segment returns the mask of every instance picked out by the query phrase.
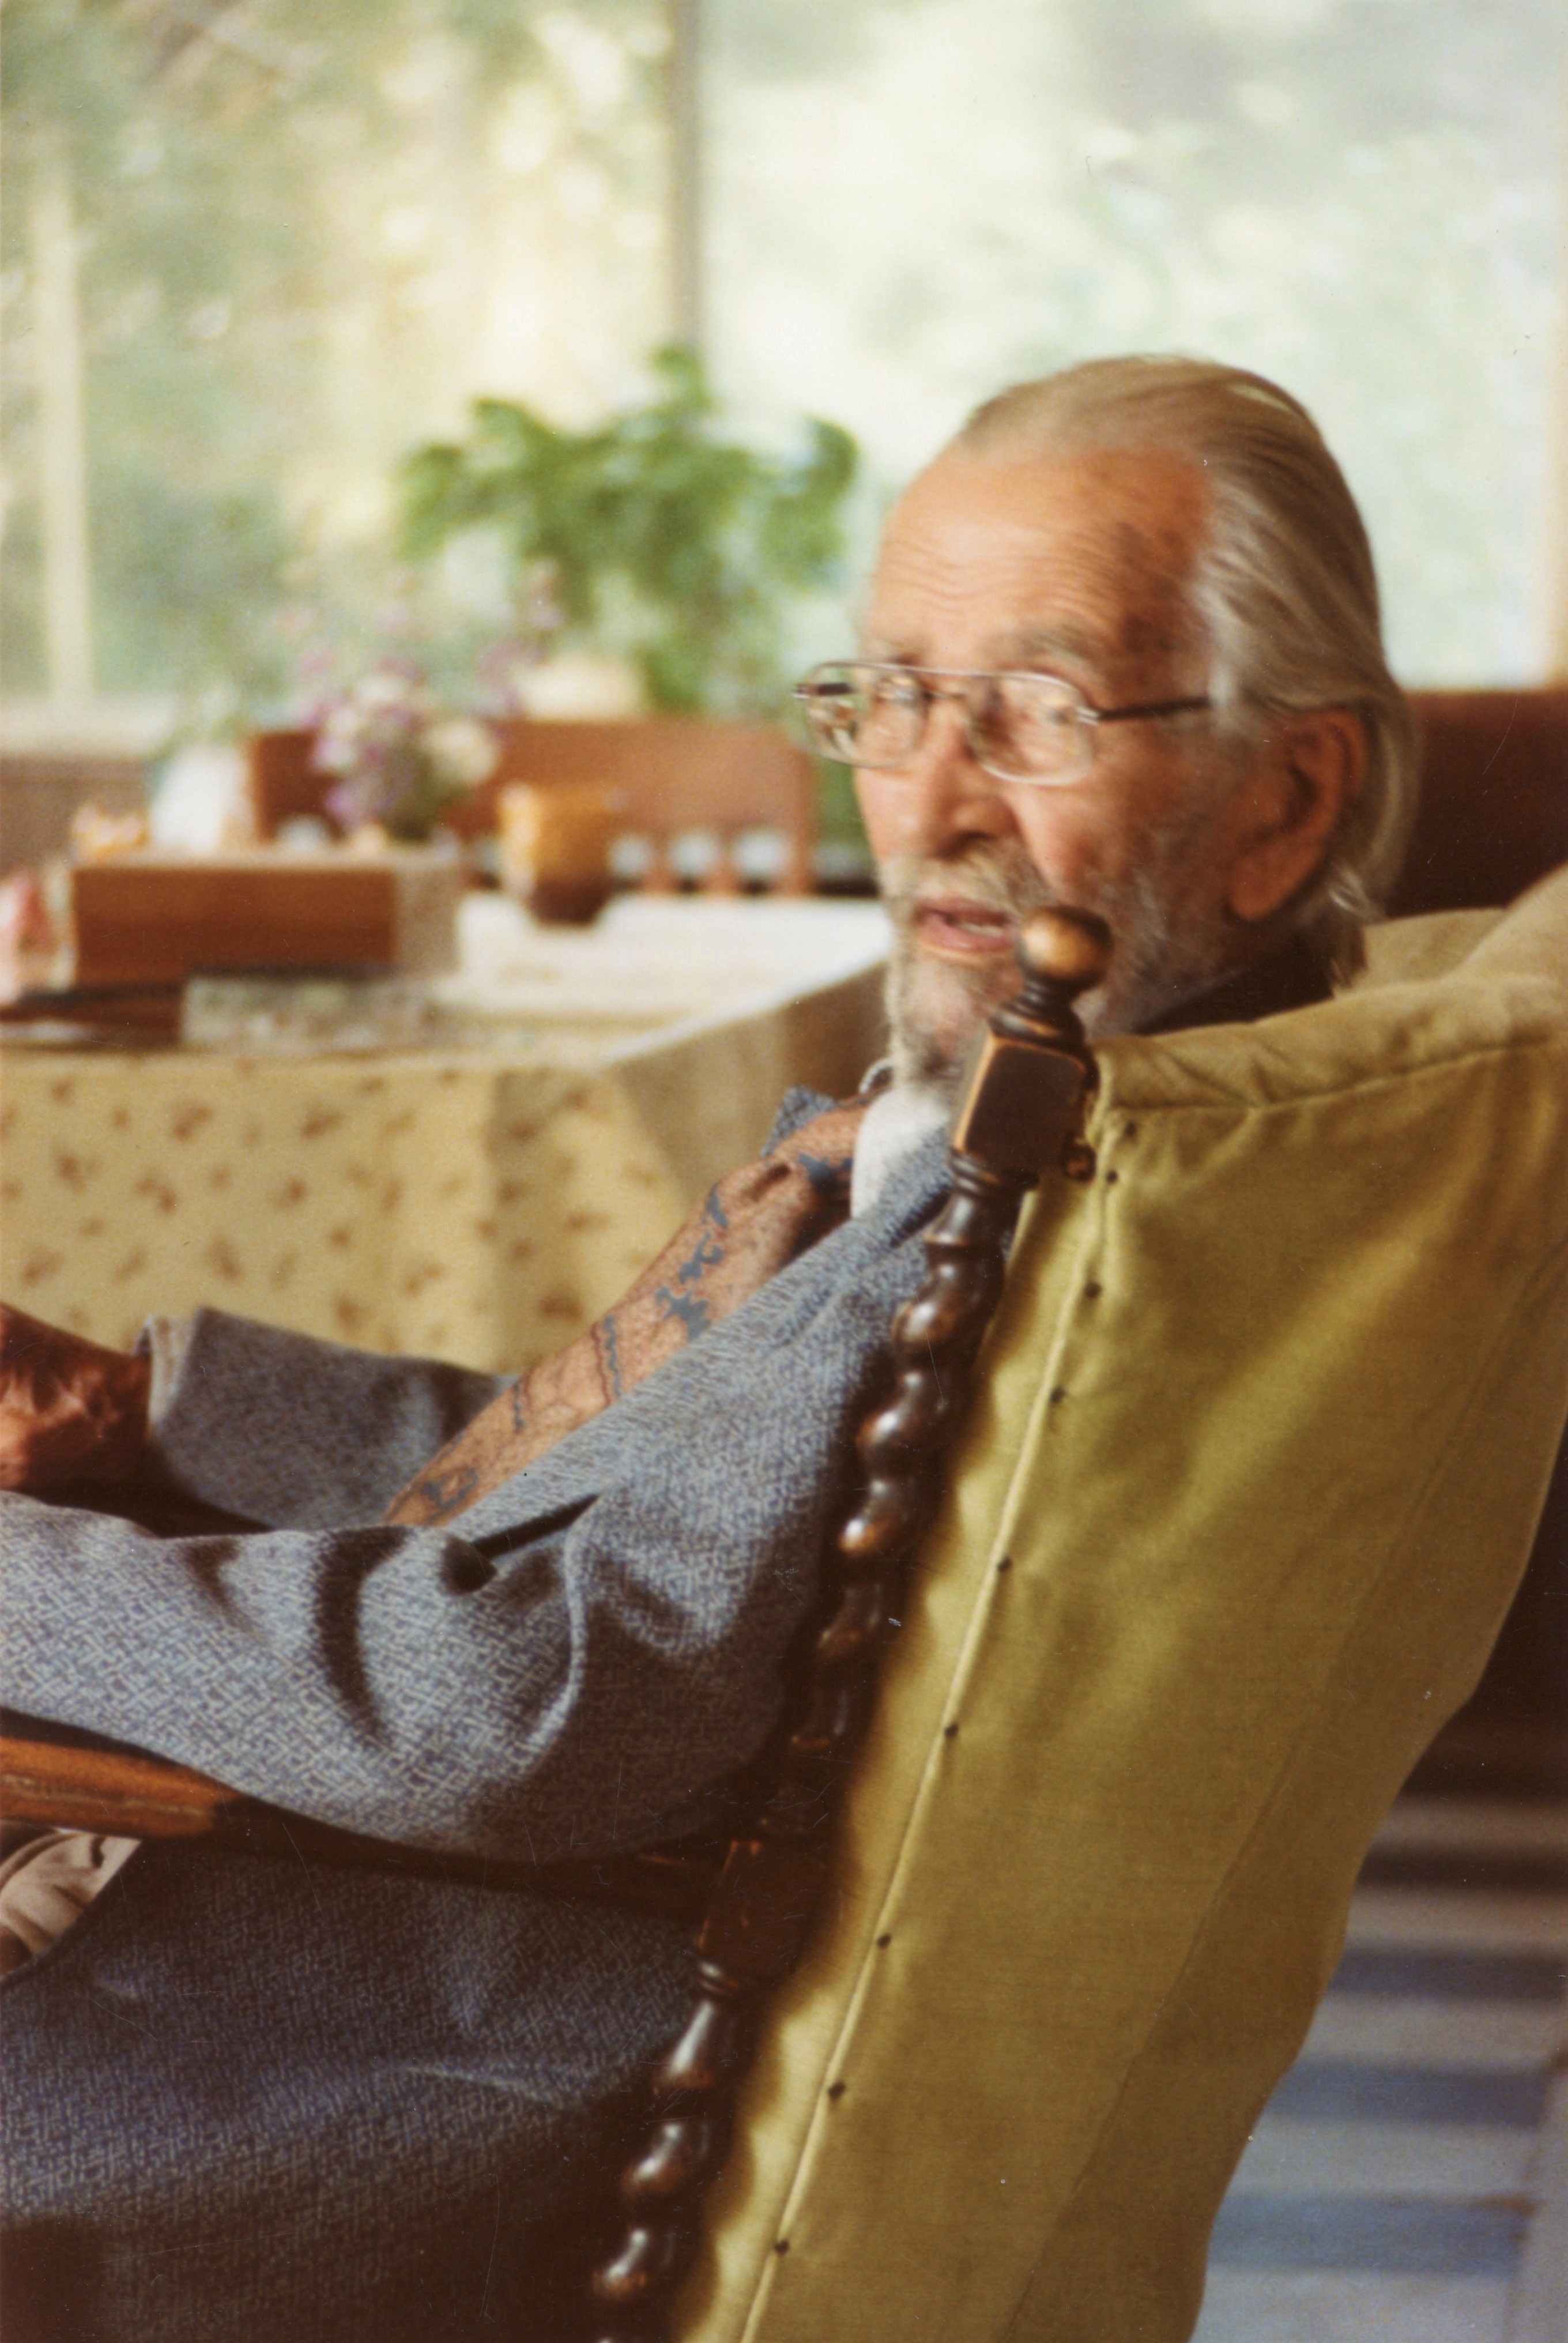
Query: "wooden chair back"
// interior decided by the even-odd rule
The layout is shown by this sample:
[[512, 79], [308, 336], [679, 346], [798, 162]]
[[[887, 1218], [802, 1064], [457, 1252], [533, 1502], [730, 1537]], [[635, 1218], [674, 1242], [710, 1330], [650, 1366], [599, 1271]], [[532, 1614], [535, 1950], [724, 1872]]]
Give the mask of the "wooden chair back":
[[1421, 748], [1422, 793], [1410, 848], [1388, 909], [1392, 916], [1507, 904], [1538, 878], [1568, 858], [1568, 688], [1519, 690], [1432, 691], [1412, 694]]
[[[628, 722], [509, 719], [496, 725], [502, 754], [492, 776], [449, 812], [448, 827], [470, 840], [498, 829], [499, 792], [512, 782], [544, 787], [589, 785], [607, 789], [619, 801], [625, 833], [645, 840], [650, 853], [640, 884], [648, 891], [668, 891], [677, 884], [670, 848], [685, 833], [702, 830], [714, 836], [717, 850], [702, 881], [706, 892], [738, 893], [743, 884], [736, 856], [736, 840], [748, 830], [771, 830], [784, 841], [777, 892], [793, 895], [810, 892], [814, 880], [815, 768], [809, 754], [772, 725], [663, 715]], [[249, 789], [258, 838], [272, 839], [285, 821], [305, 815], [334, 824], [324, 803], [332, 779], [312, 764], [313, 734], [299, 729], [257, 733], [249, 743]]]
[[274, 839], [287, 821], [303, 818], [322, 820], [333, 830], [339, 829], [325, 805], [333, 778], [313, 764], [316, 733], [308, 728], [286, 728], [251, 734], [246, 744], [248, 797], [257, 839], [264, 843]]
[[503, 752], [495, 775], [461, 809], [453, 824], [463, 835], [495, 827], [498, 791], [513, 781], [545, 787], [584, 784], [605, 788], [621, 801], [625, 831], [647, 840], [651, 856], [641, 883], [649, 891], [667, 891], [677, 883], [669, 852], [675, 840], [689, 831], [709, 831], [716, 840], [716, 854], [702, 883], [709, 892], [733, 893], [742, 887], [735, 855], [736, 840], [747, 830], [769, 830], [780, 835], [785, 851], [776, 891], [794, 895], [812, 890], [815, 840], [815, 769], [809, 754], [776, 728], [759, 723], [664, 716], [628, 722], [515, 719], [499, 727]]

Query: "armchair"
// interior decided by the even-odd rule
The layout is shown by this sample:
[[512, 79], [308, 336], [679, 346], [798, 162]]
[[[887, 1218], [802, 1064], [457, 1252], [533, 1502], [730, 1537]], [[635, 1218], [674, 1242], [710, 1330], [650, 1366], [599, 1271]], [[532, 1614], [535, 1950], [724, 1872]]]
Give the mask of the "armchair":
[[1568, 879], [1559, 873], [1509, 911], [1400, 922], [1373, 938], [1366, 980], [1348, 997], [1272, 1021], [1105, 1044], [1087, 1133], [1101, 1169], [1091, 1186], [1042, 1188], [1021, 1225], [977, 1405], [960, 1440], [844, 1816], [832, 1919], [780, 1997], [740, 2107], [739, 2150], [714, 2193], [708, 2246], [681, 2307], [681, 2343], [868, 2343], [925, 2331], [965, 2343], [1180, 2343], [1197, 2318], [1212, 2217], [1254, 2119], [1298, 2049], [1338, 1956], [1355, 1875], [1382, 1815], [1434, 1733], [1473, 1688], [1523, 1564], [1568, 1405]]

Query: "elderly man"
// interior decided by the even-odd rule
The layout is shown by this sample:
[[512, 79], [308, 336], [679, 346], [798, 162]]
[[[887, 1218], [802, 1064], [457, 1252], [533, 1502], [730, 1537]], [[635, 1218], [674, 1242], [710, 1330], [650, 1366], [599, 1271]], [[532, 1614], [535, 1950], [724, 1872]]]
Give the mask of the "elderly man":
[[[150, 1332], [144, 1362], [116, 1361], [25, 1324], [14, 1331], [3, 1458], [12, 1489], [129, 1473], [221, 1514], [227, 1525], [158, 1543], [110, 1516], [18, 1493], [6, 1500], [13, 1704], [195, 1764], [286, 1808], [378, 1835], [494, 1856], [568, 1857], [658, 1840], [710, 1817], [777, 1713], [781, 1668], [893, 1311], [920, 1280], [919, 1233], [941, 1196], [945, 1106], [977, 1024], [1014, 986], [1017, 927], [1040, 903], [1091, 910], [1110, 924], [1116, 951], [1085, 1021], [1097, 1034], [1258, 1017], [1322, 998], [1397, 858], [1408, 817], [1409, 726], [1381, 651], [1372, 558], [1349, 492], [1310, 419], [1282, 391], [1237, 370], [1178, 359], [1084, 367], [990, 401], [903, 497], [886, 531], [859, 659], [816, 670], [800, 690], [820, 745], [852, 764], [894, 925], [891, 1081], [848, 1106], [793, 1099], [763, 1162], [734, 1175], [601, 1327], [511, 1390], [453, 1370], [361, 1357], [211, 1314]], [[546, 2336], [548, 2238], [603, 2167], [621, 2093], [682, 2014], [689, 1951], [676, 1925], [639, 1912], [166, 1845], [140, 1850], [70, 1932], [8, 1984], [14, 2282], [37, 2330], [130, 2338], [456, 2336], [518, 2318]]]

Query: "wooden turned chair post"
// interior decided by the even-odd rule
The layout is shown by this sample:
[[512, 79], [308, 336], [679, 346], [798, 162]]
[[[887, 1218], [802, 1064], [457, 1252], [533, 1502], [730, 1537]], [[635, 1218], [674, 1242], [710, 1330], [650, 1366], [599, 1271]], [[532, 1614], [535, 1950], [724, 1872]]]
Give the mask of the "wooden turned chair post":
[[702, 879], [702, 891], [706, 894], [729, 898], [744, 894], [744, 886], [735, 853], [735, 841], [731, 837], [721, 834], [717, 839], [713, 860]]
[[594, 2343], [664, 2343], [671, 2301], [695, 2255], [701, 2198], [729, 2151], [735, 2093], [749, 2066], [768, 1992], [791, 1972], [801, 1956], [826, 1885], [835, 1809], [869, 1715], [878, 1664], [902, 1608], [903, 1575], [940, 1495], [936, 1466], [962, 1412], [978, 1351], [1002, 1290], [1006, 1252], [1024, 1195], [1053, 1161], [1070, 1179], [1091, 1177], [1094, 1160], [1081, 1133], [1097, 1073], [1071, 1002], [1104, 974], [1111, 941], [1100, 925], [1045, 911], [1030, 922], [1020, 950], [1026, 980], [1020, 996], [993, 1017], [954, 1130], [950, 1198], [925, 1237], [928, 1277], [892, 1327], [891, 1392], [862, 1423], [857, 1443], [863, 1483], [826, 1556], [818, 1627], [773, 1777], [750, 1835], [732, 1842], [698, 1942], [697, 1998], [686, 2027], [652, 2075], [644, 2138], [620, 2180], [621, 2236], [590, 2278]]

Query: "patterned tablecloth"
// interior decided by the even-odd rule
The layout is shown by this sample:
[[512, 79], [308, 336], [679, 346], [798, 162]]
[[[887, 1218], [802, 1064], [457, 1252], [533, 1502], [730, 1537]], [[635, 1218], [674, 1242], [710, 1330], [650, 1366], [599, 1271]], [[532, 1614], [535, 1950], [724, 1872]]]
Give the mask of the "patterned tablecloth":
[[450, 990], [498, 1023], [483, 1046], [312, 1055], [6, 1043], [4, 1069], [4, 1294], [19, 1307], [103, 1342], [128, 1346], [146, 1315], [208, 1303], [376, 1350], [438, 1355], [483, 1368], [520, 1371], [577, 1332], [614, 1300], [716, 1177], [758, 1151], [783, 1089], [802, 1081], [842, 1095], [880, 1047], [884, 919], [871, 905], [625, 898], [590, 931], [538, 930], [499, 897], [476, 897], [464, 910], [464, 974]]

